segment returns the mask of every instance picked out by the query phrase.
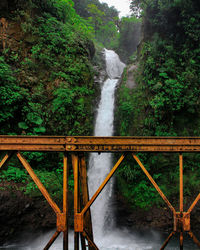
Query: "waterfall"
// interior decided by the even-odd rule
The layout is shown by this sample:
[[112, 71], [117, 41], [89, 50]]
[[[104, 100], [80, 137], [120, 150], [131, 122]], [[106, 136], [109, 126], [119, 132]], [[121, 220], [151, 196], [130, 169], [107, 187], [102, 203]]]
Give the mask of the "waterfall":
[[[155, 232], [151, 230], [141, 231], [132, 227], [130, 231], [123, 228], [113, 230], [105, 235], [104, 232], [104, 224], [108, 229], [109, 223], [108, 219], [109, 215], [109, 196], [111, 188], [107, 185], [107, 189], [99, 196], [92, 206], [92, 213], [93, 227], [95, 235], [95, 242], [100, 250], [149, 250], [160, 249], [160, 247], [167, 235]], [[125, 65], [121, 63], [115, 51], [105, 50], [106, 65], [107, 73], [109, 77], [104, 83], [102, 87], [100, 103], [99, 103], [94, 133], [95, 136], [113, 136], [114, 105], [114, 95], [117, 84]], [[99, 155], [93, 152], [90, 157], [90, 164], [88, 174], [90, 196], [92, 196], [104, 179], [110, 170], [112, 161], [111, 154], [107, 153], [103, 153]], [[20, 236], [10, 242], [10, 244], [0, 245], [0, 250], [35, 250], [42, 249], [56, 230], [54, 230], [46, 234], [39, 233], [39, 234], [32, 233], [28, 234], [25, 232], [20, 232]], [[62, 235], [58, 238], [50, 249], [55, 250], [59, 250], [63, 248], [63, 244]], [[71, 250], [75, 249], [73, 244], [74, 238], [72, 231], [69, 236], [69, 249]], [[186, 244], [185, 249], [190, 250], [194, 250], [194, 246], [191, 241], [186, 240]], [[180, 249], [175, 242], [170, 242], [168, 247], [172, 250]]]
[[[125, 66], [125, 64], [121, 62], [118, 55], [114, 51], [105, 49], [106, 70], [109, 78], [104, 82], [102, 87], [100, 100], [97, 112], [97, 115], [95, 123], [94, 134], [96, 136], [113, 136], [114, 109], [115, 95], [115, 90]], [[89, 163], [88, 179], [89, 183], [89, 188], [90, 196], [92, 196], [103, 181], [109, 172], [111, 168], [112, 158], [110, 153], [103, 153], [99, 156], [98, 153], [91, 153]], [[111, 217], [109, 213], [109, 202], [111, 198], [111, 189], [112, 183], [109, 184], [111, 186], [107, 185], [94, 203], [91, 208], [92, 214], [92, 220], [94, 231], [98, 236], [102, 236], [104, 233], [104, 224], [107, 223], [106, 228], [111, 222]]]

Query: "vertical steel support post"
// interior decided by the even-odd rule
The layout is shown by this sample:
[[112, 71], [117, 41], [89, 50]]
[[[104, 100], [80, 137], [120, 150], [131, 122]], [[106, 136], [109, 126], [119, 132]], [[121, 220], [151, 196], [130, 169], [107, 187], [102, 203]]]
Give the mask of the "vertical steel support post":
[[63, 250], [68, 250], [68, 185], [69, 167], [67, 153], [64, 153], [63, 162], [63, 211], [65, 218], [65, 231], [63, 233]]
[[[79, 187], [79, 195], [78, 199], [79, 197], [78, 204], [78, 212], [80, 212], [83, 204], [83, 188], [81, 180], [82, 180], [81, 175], [81, 170], [82, 166], [81, 161], [81, 155], [79, 152], [78, 157], [78, 171], [79, 181], [78, 179]], [[85, 239], [82, 233], [79, 233], [80, 237], [81, 248], [82, 250], [86, 250], [86, 244]]]
[[[84, 156], [84, 154], [82, 153], [80, 153], [78, 158], [79, 160], [79, 168], [80, 184], [80, 192], [81, 198], [79, 195], [80, 200], [79, 201], [79, 210], [80, 212], [85, 203], [85, 197], [86, 199], [85, 192], [88, 192], [87, 187], [87, 176], [85, 176], [84, 175], [84, 167], [86, 167], [84, 163], [85, 163]], [[80, 233], [81, 243], [81, 248], [82, 250], [86, 250], [86, 240], [83, 234], [84, 233]], [[85, 220], [83, 218], [83, 224], [85, 224]], [[86, 177], [86, 179], [84, 178], [85, 177]]]
[[180, 186], [180, 215], [182, 223], [181, 222], [180, 228], [181, 226], [180, 231], [180, 236], [179, 240], [180, 244], [180, 250], [183, 250], [183, 156], [180, 152], [179, 157], [179, 172], [180, 184], [179, 182]]
[[[73, 154], [72, 157], [73, 168], [74, 174], [74, 217], [74, 223], [76, 223], [76, 214], [78, 214], [79, 202], [79, 174], [78, 167], [79, 169], [78, 160], [78, 156], [77, 154]], [[74, 250], [79, 250], [79, 232], [76, 232], [74, 229]]]
[[179, 169], [180, 177], [179, 175], [180, 179], [180, 213], [183, 213], [183, 155], [181, 154], [179, 154]]
[[[80, 154], [79, 160], [80, 162], [80, 169], [79, 167], [80, 174], [80, 178], [82, 194], [82, 206], [85, 207], [85, 206], [89, 200], [89, 194], [87, 178], [87, 170], [85, 158], [84, 154]], [[93, 234], [92, 225], [91, 214], [90, 207], [86, 213], [85, 212], [84, 221], [84, 231], [86, 231], [92, 241], [93, 241]], [[91, 245], [89, 243], [89, 250], [91, 249]]]

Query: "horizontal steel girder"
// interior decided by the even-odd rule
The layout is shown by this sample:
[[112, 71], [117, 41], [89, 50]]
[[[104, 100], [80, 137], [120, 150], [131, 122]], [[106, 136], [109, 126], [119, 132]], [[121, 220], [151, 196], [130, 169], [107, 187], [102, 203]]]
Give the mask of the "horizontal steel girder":
[[200, 137], [106, 137], [84, 136], [75, 136], [71, 137], [67, 136], [10, 136], [2, 135], [0, 138], [0, 150], [13, 151], [37, 151], [76, 152], [200, 152]]

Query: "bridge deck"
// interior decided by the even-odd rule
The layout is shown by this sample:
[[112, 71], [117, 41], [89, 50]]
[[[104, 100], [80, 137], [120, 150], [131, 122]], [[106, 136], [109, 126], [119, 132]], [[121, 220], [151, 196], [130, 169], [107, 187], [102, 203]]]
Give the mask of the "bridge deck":
[[17, 136], [8, 136], [2, 135], [0, 138], [0, 150], [13, 151], [41, 151], [74, 152], [130, 152], [195, 152], [200, 152], [200, 137], [117, 137], [106, 137], [84, 136]]

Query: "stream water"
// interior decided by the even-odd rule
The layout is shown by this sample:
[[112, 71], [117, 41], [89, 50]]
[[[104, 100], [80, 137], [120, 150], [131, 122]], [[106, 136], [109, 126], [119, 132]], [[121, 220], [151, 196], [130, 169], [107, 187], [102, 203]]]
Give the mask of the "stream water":
[[[115, 230], [100, 238], [96, 237], [95, 242], [100, 250], [159, 250], [162, 245], [168, 234], [161, 234], [160, 232], [150, 231], [136, 231], [132, 230], [129, 233], [126, 229], [122, 230]], [[10, 243], [3, 246], [0, 246], [0, 250], [42, 250], [45, 245], [49, 240], [52, 235], [55, 231], [43, 234], [28, 234], [24, 232], [22, 240], [14, 240]], [[192, 241], [191, 239], [187, 238], [184, 241], [184, 250], [195, 250], [199, 249]], [[178, 245], [178, 239], [176, 238], [172, 239], [166, 248], [166, 250], [179, 250], [180, 248]], [[55, 250], [62, 250], [62, 234], [55, 242], [50, 249]], [[69, 246], [70, 244], [69, 250], [73, 250], [73, 232], [69, 236]]]
[[[111, 211], [112, 209], [109, 204], [112, 198], [112, 180], [110, 183], [97, 199], [92, 206], [92, 220], [94, 228], [94, 237], [96, 245], [102, 250], [142, 250], [149, 249], [156, 250], [160, 248], [168, 235], [159, 233], [154, 231], [141, 232], [133, 230], [129, 231], [126, 229], [115, 229], [114, 219], [111, 215]], [[94, 131], [94, 136], [113, 136], [114, 107], [115, 101], [115, 91], [125, 65], [120, 60], [117, 54], [113, 51], [105, 50], [106, 66], [108, 78], [103, 84], [101, 94], [100, 102], [98, 108]], [[90, 197], [95, 192], [107, 175], [112, 165], [112, 156], [108, 153], [103, 153], [100, 155], [93, 153], [90, 155], [88, 176]], [[34, 235], [23, 233], [23, 238], [14, 240], [10, 243], [0, 247], [1, 250], [41, 250], [48, 241], [54, 232], [48, 232], [50, 233]], [[169, 244], [166, 249], [175, 250], [179, 249], [177, 238], [174, 238]], [[198, 249], [191, 240], [187, 239], [184, 246], [184, 249], [189, 250], [193, 250]], [[62, 239], [60, 236], [50, 249], [54, 250], [62, 249]], [[73, 234], [71, 233], [69, 237], [70, 246], [70, 250], [73, 250]]]

